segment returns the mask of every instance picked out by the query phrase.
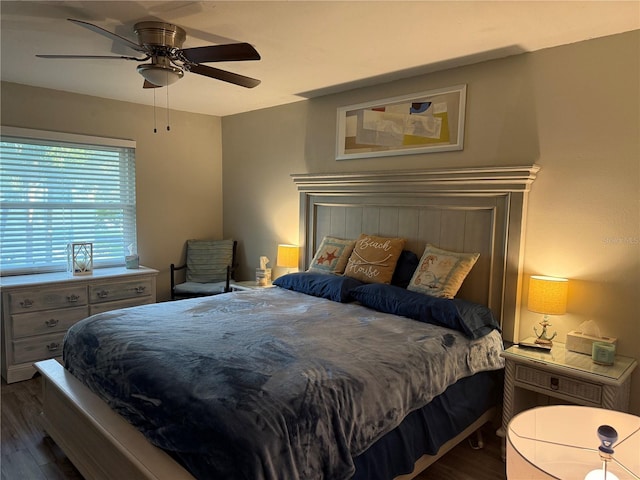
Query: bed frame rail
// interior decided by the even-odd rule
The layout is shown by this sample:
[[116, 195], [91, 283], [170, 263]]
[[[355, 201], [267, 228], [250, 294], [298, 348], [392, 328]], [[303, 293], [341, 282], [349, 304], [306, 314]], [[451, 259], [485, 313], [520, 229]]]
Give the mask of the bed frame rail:
[[50, 359], [35, 364], [36, 369], [43, 375], [43, 410], [42, 415], [46, 432], [64, 452], [70, 460], [87, 480], [112, 480], [117, 479], [138, 480], [196, 480], [192, 476], [165, 452], [149, 443], [142, 434], [107, 406], [100, 398], [85, 387], [55, 359]]

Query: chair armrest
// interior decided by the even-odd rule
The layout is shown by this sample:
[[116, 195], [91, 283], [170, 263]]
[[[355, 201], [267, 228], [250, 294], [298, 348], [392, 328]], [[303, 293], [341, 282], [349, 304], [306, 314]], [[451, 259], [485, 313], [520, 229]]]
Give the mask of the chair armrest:
[[171, 293], [171, 299], [174, 300], [175, 279], [174, 275], [176, 271], [178, 271], [186, 268], [187, 267], [186, 262], [184, 265], [178, 266], [177, 267], [174, 263], [170, 264], [170, 271]]

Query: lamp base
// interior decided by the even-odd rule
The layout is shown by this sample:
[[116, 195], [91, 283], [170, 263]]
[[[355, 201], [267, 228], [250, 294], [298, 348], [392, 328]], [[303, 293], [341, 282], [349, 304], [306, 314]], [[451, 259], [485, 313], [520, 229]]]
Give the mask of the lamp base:
[[534, 342], [538, 344], [552, 346], [552, 340], [556, 337], [557, 333], [555, 331], [551, 337], [548, 336], [547, 327], [551, 326], [548, 320], [548, 316], [546, 314], [543, 319], [539, 324], [542, 328], [542, 331], [539, 335], [535, 326], [534, 331], [537, 338]]
[[593, 470], [588, 473], [584, 480], [620, 480], [617, 476], [610, 472], [607, 472], [601, 469]]

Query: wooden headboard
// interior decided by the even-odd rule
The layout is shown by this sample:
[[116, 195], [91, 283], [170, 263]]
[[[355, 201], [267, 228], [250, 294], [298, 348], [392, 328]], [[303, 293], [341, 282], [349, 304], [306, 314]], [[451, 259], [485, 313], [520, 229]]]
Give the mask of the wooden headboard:
[[479, 252], [480, 257], [458, 293], [459, 297], [489, 306], [502, 326], [504, 340], [517, 341], [522, 277], [522, 257], [528, 193], [539, 169], [537, 165], [528, 166], [351, 173], [296, 174], [291, 175], [300, 192], [300, 239], [302, 244], [301, 267], [305, 268], [325, 235], [355, 239], [362, 233], [375, 235], [406, 238], [406, 248], [421, 256], [427, 243], [446, 249], [461, 252]]

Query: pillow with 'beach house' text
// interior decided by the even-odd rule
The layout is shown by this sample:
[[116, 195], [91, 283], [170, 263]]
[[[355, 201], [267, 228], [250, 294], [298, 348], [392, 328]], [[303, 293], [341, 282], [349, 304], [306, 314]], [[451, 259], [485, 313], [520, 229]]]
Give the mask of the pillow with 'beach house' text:
[[365, 234], [361, 234], [357, 240], [353, 250], [345, 268], [344, 275], [354, 278], [367, 283], [379, 283], [390, 284], [399, 257], [405, 245], [405, 239], [401, 238], [384, 237]]

